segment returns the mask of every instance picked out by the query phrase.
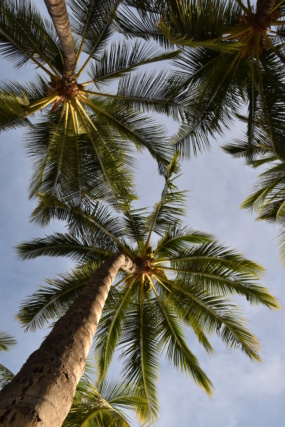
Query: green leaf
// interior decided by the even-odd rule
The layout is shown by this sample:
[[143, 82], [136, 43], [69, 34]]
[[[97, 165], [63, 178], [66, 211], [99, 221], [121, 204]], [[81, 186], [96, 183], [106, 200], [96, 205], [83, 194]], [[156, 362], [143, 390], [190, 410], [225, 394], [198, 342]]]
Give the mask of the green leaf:
[[122, 351], [123, 363], [123, 375], [126, 382], [133, 382], [138, 389], [140, 394], [147, 402], [147, 410], [143, 408], [138, 408], [138, 415], [141, 420], [145, 420], [155, 419], [158, 414], [158, 402], [157, 397], [156, 384], [158, 377], [158, 363], [159, 351], [156, 340], [157, 329], [156, 328], [156, 318], [153, 301], [143, 296], [143, 291], [142, 286], [138, 287], [136, 302], [135, 300], [122, 326], [122, 335], [119, 343], [119, 347]]
[[24, 65], [28, 62], [33, 62], [35, 66], [39, 67], [52, 74], [56, 69], [60, 72], [63, 68], [63, 63], [61, 54], [56, 42], [56, 37], [55, 33], [42, 18], [40, 13], [32, 6], [30, 1], [26, 0], [22, 0], [11, 3], [9, 0], [0, 0], [0, 53], [12, 61], [16, 67], [20, 67]]
[[206, 391], [208, 395], [212, 395], [213, 389], [213, 385], [207, 376], [200, 367], [197, 359], [187, 346], [182, 329], [182, 327], [175, 313], [167, 303], [163, 296], [159, 296], [155, 291], [156, 294], [158, 309], [161, 313], [161, 319], [158, 323], [159, 325], [158, 329], [159, 345], [162, 350], [166, 347], [167, 358], [172, 361], [175, 367], [179, 368], [180, 371], [190, 374], [193, 378], [197, 385]]
[[0, 331], [0, 351], [7, 351], [9, 348], [10, 347], [16, 344], [16, 340], [13, 337], [2, 331]]
[[14, 374], [7, 368], [1, 364], [0, 365], [0, 390], [14, 378]]

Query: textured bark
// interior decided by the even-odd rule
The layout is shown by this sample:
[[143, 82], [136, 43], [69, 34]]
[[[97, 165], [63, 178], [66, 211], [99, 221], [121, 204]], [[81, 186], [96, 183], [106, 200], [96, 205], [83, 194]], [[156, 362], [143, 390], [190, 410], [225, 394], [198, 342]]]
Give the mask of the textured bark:
[[76, 84], [75, 67], [76, 63], [76, 59], [74, 45], [74, 40], [71, 31], [65, 0], [45, 0], [45, 3], [54, 25], [62, 47], [64, 54], [64, 65], [63, 80], [67, 85], [71, 85]]
[[267, 0], [262, 3], [257, 4], [257, 12], [255, 16], [256, 22], [257, 27], [259, 27], [261, 31], [266, 31], [268, 27], [270, 27], [272, 21], [278, 19], [280, 16], [280, 12], [276, 9], [274, 13], [273, 10], [276, 4], [276, 0]]
[[83, 373], [87, 356], [91, 346], [103, 308], [111, 286], [120, 268], [130, 273], [136, 271], [136, 266], [129, 258], [122, 254], [117, 254], [104, 263], [96, 272], [86, 285], [64, 316], [58, 320], [51, 332], [39, 348], [28, 359], [14, 379], [0, 392], [0, 426], [11, 427], [57, 427], [61, 426], [71, 407], [77, 384]]
[[267, 0], [262, 3], [259, 3], [257, 6], [257, 14], [259, 14], [265, 16], [270, 16], [277, 2], [276, 0]]

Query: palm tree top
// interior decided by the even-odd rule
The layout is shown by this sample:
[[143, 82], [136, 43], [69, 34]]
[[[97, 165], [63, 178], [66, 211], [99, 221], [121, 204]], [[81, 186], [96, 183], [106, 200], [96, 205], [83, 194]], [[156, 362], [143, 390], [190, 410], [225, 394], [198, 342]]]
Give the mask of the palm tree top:
[[158, 162], [160, 172], [164, 174], [174, 152], [162, 127], [149, 111], [167, 112], [172, 108], [167, 100], [167, 91], [162, 85], [166, 74], [143, 71], [141, 66], [174, 57], [177, 53], [138, 41], [129, 44], [121, 37], [114, 39], [114, 15], [120, 3], [116, 0], [106, 2], [70, 1], [68, 12], [64, 1], [45, 0], [52, 20], [43, 18], [29, 0], [13, 2], [0, 0], [0, 53], [18, 68], [31, 63], [39, 73], [30, 83], [7, 82], [0, 85], [0, 131], [21, 126], [29, 126], [27, 141], [28, 154], [34, 158], [34, 171], [31, 182], [31, 197], [41, 192], [49, 192], [57, 197], [76, 197], [79, 202], [88, 194], [94, 199], [104, 199], [115, 205], [127, 203], [135, 197], [132, 187], [133, 153], [129, 143], [133, 143], [138, 151], [146, 148]]
[[126, 9], [123, 13], [119, 13], [119, 23], [123, 31], [134, 37], [140, 36], [148, 41], [152, 36], [163, 45], [175, 45], [182, 48], [179, 57], [174, 59], [175, 72], [176, 86], [172, 93], [173, 99], [184, 105], [183, 125], [173, 140], [177, 149], [186, 157], [210, 146], [209, 135], [215, 137], [223, 133], [224, 129], [229, 128], [233, 120], [244, 113], [244, 108], [248, 106], [248, 147], [251, 148], [254, 133], [262, 139], [269, 139], [275, 155], [284, 156], [284, 145], [280, 140], [279, 122], [284, 124], [284, 80], [283, 76], [284, 54], [284, 0], [262, 0], [254, 2], [238, 0], [207, 0], [203, 1], [191, 0], [146, 1], [130, 0], [128, 2], [139, 8], [139, 14], [131, 13]]
[[276, 50], [273, 45], [271, 38], [276, 36], [276, 31], [271, 30], [271, 27], [283, 26], [283, 22], [278, 20], [282, 15], [280, 9], [279, 9], [283, 1], [273, 0], [263, 0], [255, 2], [255, 12], [254, 9], [254, 5], [249, 4], [245, 5], [241, 0], [237, 0], [237, 2], [240, 7], [242, 12], [237, 14], [238, 22], [235, 29], [231, 29], [229, 35], [225, 36], [224, 40], [232, 40], [239, 41], [245, 44], [245, 46], [241, 54], [242, 57], [247, 56], [258, 58], [262, 54], [262, 50], [272, 48]]
[[160, 357], [164, 354], [181, 371], [189, 374], [210, 395], [213, 389], [212, 383], [201, 368], [197, 359], [187, 343], [184, 330], [190, 328], [207, 352], [214, 352], [209, 337], [215, 332], [229, 348], [240, 347], [251, 359], [260, 360], [258, 341], [247, 328], [240, 310], [230, 298], [235, 294], [244, 296], [252, 303], [258, 303], [277, 309], [281, 306], [267, 289], [257, 284], [263, 269], [257, 264], [245, 258], [241, 254], [218, 243], [214, 237], [204, 233], [194, 231], [184, 226], [182, 222], [184, 193], [176, 188], [175, 179], [179, 170], [177, 156], [169, 166], [165, 185], [160, 199], [151, 210], [127, 210], [122, 217], [116, 216], [100, 203], [92, 206], [88, 205], [82, 210], [44, 196], [32, 218], [43, 225], [52, 217], [68, 220], [70, 234], [57, 234], [22, 244], [17, 248], [22, 259], [30, 259], [41, 255], [68, 256], [78, 261], [78, 266], [73, 272], [62, 275], [57, 279], [48, 281], [47, 285], [23, 302], [18, 317], [28, 330], [43, 325], [48, 321], [62, 315], [99, 266], [110, 257], [122, 252], [134, 261], [135, 268], [131, 271], [121, 271], [116, 282], [111, 288], [95, 338], [95, 348], [99, 377], [104, 378], [116, 348], [120, 349], [123, 362], [123, 377], [137, 386], [141, 396], [147, 400], [148, 409], [140, 412], [141, 418], [158, 415], [158, 405], [156, 387]]

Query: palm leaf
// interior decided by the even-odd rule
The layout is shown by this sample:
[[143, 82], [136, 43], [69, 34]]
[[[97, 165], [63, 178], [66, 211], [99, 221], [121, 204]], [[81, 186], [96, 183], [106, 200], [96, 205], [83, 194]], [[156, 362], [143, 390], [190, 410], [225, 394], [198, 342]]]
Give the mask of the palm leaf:
[[260, 361], [259, 350], [259, 344], [256, 338], [245, 326], [244, 321], [238, 309], [227, 299], [211, 295], [211, 293], [197, 289], [197, 287], [177, 281], [173, 282], [167, 281], [168, 288], [171, 290], [172, 303], [177, 311], [181, 313], [181, 319], [188, 324], [192, 326], [194, 331], [197, 335], [198, 339], [205, 334], [211, 334], [215, 331], [226, 344], [230, 348], [241, 348], [251, 359]]
[[97, 131], [75, 135], [66, 134], [62, 126], [58, 125], [58, 116], [56, 113], [54, 119], [47, 122], [38, 123], [36, 129], [28, 135], [27, 142], [28, 154], [34, 158], [34, 172], [31, 182], [31, 196], [35, 195], [38, 191], [58, 195], [73, 191], [75, 197], [80, 200], [85, 194], [96, 199], [103, 199], [114, 205], [125, 201], [134, 197], [131, 185], [131, 173], [126, 166], [132, 167], [132, 161], [124, 149], [124, 143], [118, 146], [121, 140], [120, 136], [115, 140], [116, 134], [101, 123], [96, 123]]
[[99, 265], [93, 262], [73, 270], [71, 273], [60, 274], [58, 278], [51, 280], [46, 280], [47, 285], [42, 286], [39, 290], [27, 298], [21, 303], [17, 318], [25, 328], [25, 331], [34, 330], [38, 328], [43, 328], [51, 320], [57, 319], [63, 315], [71, 304], [79, 294], [83, 287], [94, 273]]
[[16, 128], [18, 126], [31, 125], [28, 117], [33, 114], [33, 110], [30, 105], [33, 104], [45, 95], [44, 82], [39, 76], [35, 81], [35, 82], [22, 85], [18, 83], [11, 82], [7, 82], [0, 87], [0, 131]]
[[14, 378], [14, 374], [7, 368], [1, 364], [0, 365], [0, 390]]
[[13, 337], [2, 331], [0, 331], [0, 351], [7, 351], [9, 348], [10, 347], [16, 344], [16, 340]]
[[146, 243], [147, 248], [149, 245], [152, 234], [154, 232], [161, 236], [169, 227], [175, 223], [179, 224], [179, 218], [184, 212], [183, 204], [185, 192], [178, 190], [173, 181], [172, 176], [179, 170], [178, 155], [176, 155], [168, 166], [165, 184], [162, 192], [160, 201], [156, 203], [152, 212], [147, 217], [145, 223], [146, 230], [148, 230], [148, 235]]
[[117, 0], [112, 0], [104, 1], [100, 0], [95, 2], [86, 2], [82, 0], [71, 0], [70, 5], [73, 13], [70, 19], [71, 28], [74, 33], [78, 35], [81, 40], [79, 51], [80, 56], [81, 50], [87, 54], [87, 58], [77, 73], [78, 77], [85, 68], [91, 58], [96, 59], [112, 35], [112, 23], [114, 16], [114, 14], [120, 2]]
[[173, 148], [169, 145], [162, 129], [155, 121], [147, 116], [123, 107], [119, 101], [113, 101], [109, 102], [101, 100], [98, 96], [92, 99], [93, 100], [88, 101], [88, 105], [99, 120], [108, 121], [110, 126], [112, 126], [119, 134], [123, 138], [134, 142], [137, 149], [139, 151], [145, 147], [158, 163], [158, 164], [162, 171], [165, 171], [166, 167], [173, 155]]
[[187, 227], [180, 228], [177, 224], [173, 224], [167, 231], [163, 237], [158, 241], [157, 246], [155, 252], [160, 259], [161, 259], [158, 263], [162, 262], [167, 259], [168, 260], [183, 253], [193, 245], [199, 245], [205, 243], [211, 242], [213, 239], [213, 237], [207, 234], [199, 232], [194, 231]]
[[119, 290], [112, 288], [105, 305], [103, 315], [100, 321], [96, 337], [95, 355], [96, 355], [99, 377], [100, 379], [106, 376], [107, 370], [112, 360], [115, 349], [122, 334], [122, 326], [128, 314], [129, 305], [135, 288], [135, 279], [131, 279], [125, 287]]
[[74, 402], [68, 415], [63, 424], [63, 427], [88, 427], [95, 426], [130, 427], [130, 423], [126, 414], [120, 409], [135, 410], [138, 405], [145, 406], [144, 400], [137, 395], [135, 389], [130, 385], [113, 381], [110, 381], [93, 385], [88, 378], [83, 378], [80, 382], [77, 389]]
[[149, 112], [154, 111], [160, 113], [166, 114], [177, 120], [183, 117], [185, 106], [174, 97], [173, 96], [173, 92], [176, 86], [180, 84], [180, 77], [173, 74], [169, 74], [167, 71], [161, 72], [154, 71], [150, 72], [139, 72], [135, 74], [131, 74], [120, 79], [118, 87], [118, 91], [116, 97], [121, 103], [130, 108], [136, 108], [144, 112]]
[[152, 284], [152, 288], [156, 295], [157, 303], [158, 307], [155, 309], [160, 311], [162, 320], [158, 321], [159, 327], [158, 326], [159, 346], [162, 349], [167, 348], [166, 352], [167, 358], [173, 362], [173, 364], [183, 372], [190, 374], [198, 385], [202, 388], [210, 395], [212, 394], [213, 386], [210, 380], [200, 367], [197, 359], [187, 346], [182, 330], [182, 326], [179, 321], [175, 313], [167, 303], [167, 301], [163, 296], [159, 296], [155, 290], [155, 288]]
[[135, 41], [133, 44], [123, 42], [110, 44], [98, 61], [91, 65], [89, 73], [93, 83], [100, 85], [108, 83], [109, 80], [115, 79], [124, 76], [139, 67], [156, 62], [168, 60], [177, 56], [178, 52], [176, 51], [169, 52], [139, 41]]
[[239, 6], [235, 7], [233, 4], [226, 1], [216, 0], [206, 0], [202, 3], [195, 0], [194, 1], [184, 0], [180, 1], [174, 0], [169, 0], [168, 5], [169, 9], [168, 16], [159, 21], [159, 28], [171, 43], [182, 45], [197, 47], [201, 46], [213, 49], [218, 49], [226, 52], [236, 47], [222, 42], [221, 37], [225, 31], [225, 23], [237, 23], [237, 15], [239, 10]]
[[0, 0], [0, 51], [2, 55], [13, 61], [14, 65], [18, 67], [25, 65], [28, 61], [33, 62], [36, 66], [41, 68], [50, 75], [54, 74], [55, 70], [62, 71], [63, 64], [61, 54], [51, 34], [48, 30], [48, 25], [44, 23], [39, 12], [34, 8], [28, 0], [18, 0], [13, 4], [6, 0]]
[[[245, 259], [239, 254], [227, 249], [220, 245], [214, 244], [206, 244], [192, 250], [182, 256], [180, 261], [173, 260], [173, 267], [159, 267], [163, 270], [175, 272], [178, 280], [191, 284], [195, 283], [198, 289], [205, 289], [215, 295], [225, 296], [237, 293], [237, 294], [246, 296], [250, 303], [257, 304], [264, 304], [271, 308], [276, 309], [280, 308], [278, 301], [271, 295], [267, 289], [252, 282], [252, 280], [258, 280], [260, 273], [263, 269], [257, 264]], [[210, 256], [207, 260], [203, 256]]]
[[[158, 27], [158, 24], [162, 16], [159, 14], [157, 1], [155, 7], [152, 11], [145, 11], [139, 7], [136, 11], [134, 11], [128, 7], [124, 7], [120, 8], [116, 15], [116, 24], [119, 31], [124, 33], [128, 35], [128, 37], [136, 38], [139, 37], [144, 39], [147, 41], [154, 40], [159, 43], [164, 47], [171, 48], [171, 46], [165, 35], [163, 35]], [[143, 7], [147, 4], [145, 1]]]
[[155, 384], [157, 380], [158, 360], [159, 353], [156, 341], [156, 336], [157, 332], [156, 325], [156, 320], [153, 301], [143, 295], [143, 287], [139, 286], [137, 292], [137, 298], [127, 316], [122, 326], [122, 335], [119, 343], [119, 347], [122, 351], [123, 365], [123, 374], [126, 381], [131, 382], [138, 388], [140, 396], [147, 400], [147, 410], [143, 408], [138, 408], [138, 414], [141, 419], [151, 419], [157, 417], [158, 411], [157, 393]]
[[47, 238], [35, 239], [31, 242], [27, 242], [17, 246], [18, 255], [20, 259], [33, 259], [40, 256], [51, 256], [55, 257], [62, 256], [66, 256], [79, 262], [92, 261], [97, 262], [105, 257], [108, 257], [113, 251], [106, 248], [112, 246], [112, 240], [110, 246], [110, 239], [107, 240], [105, 235], [105, 249], [103, 249], [104, 244], [101, 237], [100, 248], [90, 244], [90, 238], [87, 236], [85, 240], [80, 240], [69, 234], [56, 233], [53, 235], [45, 237]]

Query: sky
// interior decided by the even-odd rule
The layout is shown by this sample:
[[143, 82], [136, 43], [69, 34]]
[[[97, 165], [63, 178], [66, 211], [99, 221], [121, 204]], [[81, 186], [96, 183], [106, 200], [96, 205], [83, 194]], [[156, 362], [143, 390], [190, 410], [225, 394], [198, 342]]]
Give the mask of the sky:
[[[228, 351], [220, 340], [213, 338], [212, 342], [216, 351], [212, 356], [207, 355], [194, 338], [189, 336], [190, 347], [199, 359], [203, 368], [214, 384], [215, 392], [211, 399], [195, 385], [191, 378], [183, 376], [164, 360], [161, 365], [159, 388], [160, 417], [156, 427], [256, 427], [280, 426], [285, 424], [284, 404], [285, 394], [285, 310], [273, 312], [262, 306], [251, 306], [245, 301], [239, 299], [249, 326], [260, 340], [263, 363], [254, 363], [238, 350]], [[188, 190], [186, 224], [197, 230], [214, 234], [222, 242], [240, 251], [246, 256], [264, 266], [266, 271], [262, 281], [285, 307], [285, 272], [279, 259], [276, 241], [278, 229], [272, 225], [255, 221], [254, 216], [238, 207], [250, 192], [256, 179], [256, 172], [245, 165], [242, 160], [234, 160], [222, 151], [219, 146], [228, 142], [243, 131], [237, 122], [223, 137], [213, 141], [211, 151], [183, 163], [179, 187]], [[51, 278], [60, 273], [70, 270], [72, 262], [63, 258], [41, 258], [30, 261], [18, 261], [14, 247], [25, 240], [63, 230], [62, 225], [56, 222], [43, 230], [29, 223], [29, 216], [36, 202], [28, 200], [28, 185], [31, 174], [31, 161], [25, 153], [23, 140], [24, 130], [0, 133], [0, 227], [0, 266], [1, 270], [0, 329], [16, 336], [18, 344], [7, 353], [0, 353], [0, 362], [16, 373], [32, 351], [38, 347], [46, 332], [25, 333], [15, 318], [20, 302], [43, 284], [45, 278]], [[140, 207], [152, 206], [159, 197], [163, 183], [153, 160], [146, 154], [138, 157], [136, 181]], [[15, 79], [22, 82], [30, 76], [30, 69], [13, 70], [8, 62], [1, 59], [0, 80]]]

